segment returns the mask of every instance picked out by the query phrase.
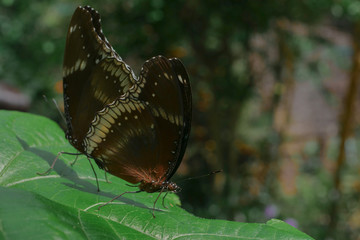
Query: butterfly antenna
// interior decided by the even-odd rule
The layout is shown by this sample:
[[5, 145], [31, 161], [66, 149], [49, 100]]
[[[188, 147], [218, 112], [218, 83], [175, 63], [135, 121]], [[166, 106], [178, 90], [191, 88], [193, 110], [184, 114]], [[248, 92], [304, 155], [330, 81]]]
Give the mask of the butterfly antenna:
[[[57, 109], [65, 124], [66, 124], [66, 120], [63, 113], [61, 111], [59, 107], [59, 106], [54, 98], [52, 98], [52, 100], [55, 105]], [[49, 102], [47, 96], [45, 95], [43, 95], [44, 101], [48, 103]]]
[[42, 95], [42, 97], [43, 97], [45, 102], [48, 102], [48, 100], [46, 96], [47, 95]]
[[58, 105], [58, 104], [54, 98], [52, 100], [56, 107], [62, 118], [64, 122], [65, 124], [66, 122], [66, 120], [63, 113], [61, 111]]
[[176, 182], [181, 182], [191, 180], [200, 178], [210, 176], [214, 174], [216, 174], [221, 172], [224, 170], [215, 170], [217, 171], [213, 171], [207, 174], [199, 176], [187, 178], [183, 179], [179, 181]]

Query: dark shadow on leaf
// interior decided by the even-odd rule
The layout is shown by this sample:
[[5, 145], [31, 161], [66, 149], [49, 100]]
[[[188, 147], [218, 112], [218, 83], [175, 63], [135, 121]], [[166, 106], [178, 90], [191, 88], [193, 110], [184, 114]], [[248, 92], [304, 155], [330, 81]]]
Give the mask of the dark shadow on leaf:
[[[97, 192], [97, 186], [91, 183], [86, 180], [80, 179], [76, 171], [66, 164], [59, 158], [56, 163], [52, 171], [55, 171], [60, 177], [65, 178], [69, 180], [75, 184], [62, 183], [67, 186], [81, 191], [103, 196], [112, 199], [118, 196], [108, 192]], [[19, 142], [22, 146], [25, 151], [28, 151], [33, 153], [45, 160], [50, 167], [56, 157], [55, 155], [49, 152], [35, 148], [30, 147], [27, 142], [16, 136]], [[114, 201], [119, 201], [128, 204], [134, 205], [141, 208], [148, 209], [152, 211], [152, 209], [141, 203], [124, 197], [119, 198]], [[156, 209], [154, 211], [162, 211]]]

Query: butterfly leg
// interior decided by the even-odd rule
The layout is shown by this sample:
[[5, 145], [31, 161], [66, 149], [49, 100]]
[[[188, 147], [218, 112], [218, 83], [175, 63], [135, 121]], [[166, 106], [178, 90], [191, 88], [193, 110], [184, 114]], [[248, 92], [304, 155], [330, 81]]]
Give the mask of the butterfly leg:
[[115, 197], [109, 201], [104, 204], [103, 204], [98, 207], [98, 211], [99, 210], [103, 207], [107, 205], [115, 200], [120, 197], [124, 195], [124, 194], [133, 193], [139, 193], [143, 191], [141, 190], [137, 190], [139, 191], [131, 191], [125, 192]]
[[93, 166], [91, 162], [90, 158], [88, 158], [90, 164], [95, 176], [98, 190], [99, 193], [100, 191], [99, 184], [98, 180], [97, 175]]
[[111, 183], [108, 179], [107, 175], [107, 171], [105, 169], [105, 173], [104, 176], [105, 174], [105, 179], [107, 183]]
[[138, 187], [140, 186], [136, 185], [125, 184], [126, 186], [133, 187]]
[[42, 173], [40, 173], [38, 172], [37, 174], [42, 176], [47, 175], [53, 170], [56, 162], [62, 154], [74, 155], [79, 156], [77, 155], [81, 155], [81, 153], [73, 153], [63, 152], [59, 152], [54, 160], [52, 164], [48, 170]]
[[166, 192], [162, 200], [162, 204], [164, 208], [168, 209], [164, 204], [165, 197], [167, 196], [168, 192]]
[[77, 160], [79, 155], [77, 155], [74, 161], [69, 164], [72, 166], [77, 162]]
[[158, 200], [160, 196], [164, 190], [166, 188], [162, 188], [154, 203], [153, 206], [153, 210], [152, 213], [154, 219], [155, 217], [155, 213], [154, 215], [155, 209], [156, 202], [158, 201]]
[[54, 160], [52, 164], [48, 170], [42, 173], [37, 172], [37, 174], [43, 176], [47, 175], [52, 171], [57, 160], [64, 152], [59, 152]]

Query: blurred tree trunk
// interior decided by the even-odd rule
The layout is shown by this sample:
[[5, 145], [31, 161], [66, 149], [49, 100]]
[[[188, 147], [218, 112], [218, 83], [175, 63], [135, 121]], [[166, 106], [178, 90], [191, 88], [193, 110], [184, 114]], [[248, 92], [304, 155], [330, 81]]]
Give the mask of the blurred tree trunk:
[[[215, 140], [216, 144], [215, 155], [216, 155], [215, 162], [211, 162], [211, 159], [207, 159], [209, 165], [216, 169], [220, 168], [224, 170], [225, 180], [222, 189], [213, 189], [214, 195], [218, 197], [217, 201], [223, 203], [223, 196], [240, 196], [241, 188], [238, 182], [244, 177], [239, 175], [240, 171], [239, 154], [235, 146], [235, 141], [237, 138], [237, 126], [241, 117], [243, 107], [249, 96], [249, 94], [242, 94], [243, 91], [252, 92], [252, 84], [250, 83], [243, 86], [245, 90], [239, 91], [238, 96], [233, 99], [215, 99], [211, 107], [207, 113], [209, 117], [208, 127], [209, 135], [211, 139]], [[234, 219], [236, 212], [239, 208], [238, 204], [235, 200], [233, 205], [229, 204], [226, 214], [229, 219]], [[235, 78], [231, 73], [227, 72], [223, 80], [224, 84], [226, 84]], [[229, 62], [226, 65], [232, 66], [234, 60], [232, 59], [230, 51], [228, 55]], [[220, 94], [226, 94], [226, 92], [222, 93], [217, 93], [217, 88], [212, 88], [212, 92], [215, 97]], [[245, 50], [244, 53], [244, 59], [248, 59], [247, 55], [249, 51]]]
[[331, 198], [332, 203], [330, 210], [330, 218], [328, 236], [332, 236], [332, 234], [336, 232], [336, 230], [339, 218], [339, 206], [341, 198], [342, 192], [342, 183], [341, 174], [344, 163], [346, 159], [346, 155], [345, 150], [346, 141], [353, 131], [354, 115], [355, 106], [358, 88], [359, 84], [360, 72], [360, 45], [359, 47], [360, 39], [360, 21], [354, 24], [353, 44], [354, 54], [353, 53], [352, 67], [349, 80], [348, 88], [346, 94], [344, 98], [343, 107], [343, 111], [339, 121], [340, 137], [340, 142], [338, 158], [337, 158], [334, 175], [334, 189]]
[[296, 186], [294, 186], [296, 175], [292, 174], [287, 174], [289, 167], [296, 167], [292, 157], [292, 153], [290, 153], [287, 147], [287, 141], [285, 141], [291, 121], [291, 112], [294, 92], [295, 82], [294, 76], [295, 74], [295, 58], [294, 50], [290, 44], [291, 38], [287, 29], [289, 22], [283, 19], [281, 19], [276, 22], [276, 28], [277, 40], [279, 55], [279, 64], [276, 78], [278, 79], [279, 84], [281, 87], [277, 94], [277, 98], [273, 101], [278, 102], [275, 111], [277, 112], [275, 122], [278, 133], [278, 140], [279, 144], [278, 149], [278, 159], [277, 163], [278, 169], [278, 176], [280, 180], [280, 186], [282, 186], [282, 191], [287, 194], [294, 194], [296, 191]]

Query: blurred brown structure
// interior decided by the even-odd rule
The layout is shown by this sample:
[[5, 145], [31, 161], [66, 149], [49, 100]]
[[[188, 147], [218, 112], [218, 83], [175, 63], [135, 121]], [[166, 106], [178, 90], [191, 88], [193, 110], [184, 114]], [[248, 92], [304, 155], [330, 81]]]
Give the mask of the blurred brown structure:
[[10, 86], [4, 83], [0, 83], [0, 109], [13, 110], [24, 111], [28, 111], [30, 107], [31, 102], [29, 97], [23, 93], [18, 89]]

